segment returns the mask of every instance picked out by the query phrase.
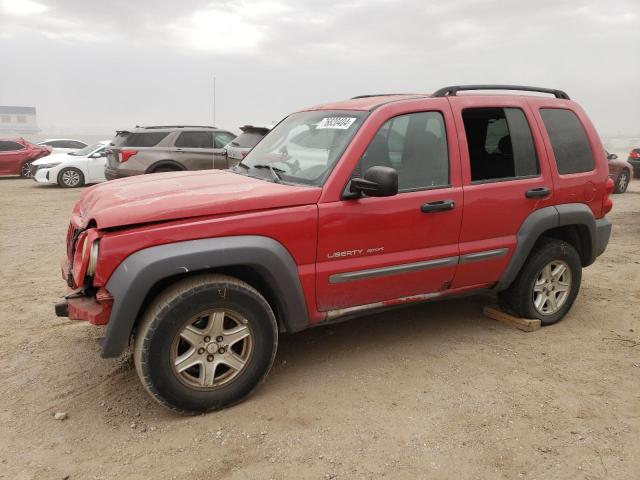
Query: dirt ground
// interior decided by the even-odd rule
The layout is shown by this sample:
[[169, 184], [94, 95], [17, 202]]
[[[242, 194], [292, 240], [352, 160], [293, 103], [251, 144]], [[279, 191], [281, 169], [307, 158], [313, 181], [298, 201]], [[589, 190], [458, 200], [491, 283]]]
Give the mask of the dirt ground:
[[[275, 365], [266, 382], [247, 401], [231, 409], [203, 416], [184, 417], [168, 412], [150, 400], [138, 380], [129, 355], [113, 361], [99, 358], [102, 329], [56, 317], [52, 308], [65, 289], [58, 270], [71, 208], [81, 192], [37, 185], [29, 180], [0, 178], [0, 479], [144, 479], [148, 478], [231, 479], [370, 479], [374, 478], [493, 479], [640, 479], [640, 181], [633, 182], [627, 194], [615, 196], [614, 232], [606, 254], [584, 272], [582, 290], [570, 314], [560, 323], [533, 333], [520, 332], [483, 317], [480, 309], [487, 299], [473, 298], [429, 304], [375, 315], [282, 337]], [[54, 420], [54, 412], [67, 412], [67, 420]]]

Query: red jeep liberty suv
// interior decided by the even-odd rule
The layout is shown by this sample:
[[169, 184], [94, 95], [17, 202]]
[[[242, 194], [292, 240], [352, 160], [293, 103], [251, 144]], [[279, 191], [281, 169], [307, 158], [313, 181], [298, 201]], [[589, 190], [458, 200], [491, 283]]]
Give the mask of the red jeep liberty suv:
[[[592, 264], [607, 246], [612, 226], [604, 216], [612, 209], [612, 184], [600, 138], [584, 111], [561, 90], [505, 85], [469, 85], [443, 88], [432, 94], [374, 95], [304, 109], [285, 118], [232, 170], [170, 173], [119, 180], [86, 189], [73, 210], [62, 273], [71, 291], [56, 307], [56, 314], [106, 326], [102, 357], [119, 356], [132, 339], [136, 369], [145, 388], [162, 405], [185, 414], [213, 410], [241, 401], [264, 379], [273, 362], [280, 332], [292, 332], [380, 309], [480, 291], [496, 291], [504, 308], [519, 316], [540, 319], [545, 326], [558, 321], [567, 313], [579, 292], [582, 268]], [[534, 95], [495, 95], [488, 90], [513, 90], [538, 93]], [[464, 89], [486, 92], [459, 95]]]

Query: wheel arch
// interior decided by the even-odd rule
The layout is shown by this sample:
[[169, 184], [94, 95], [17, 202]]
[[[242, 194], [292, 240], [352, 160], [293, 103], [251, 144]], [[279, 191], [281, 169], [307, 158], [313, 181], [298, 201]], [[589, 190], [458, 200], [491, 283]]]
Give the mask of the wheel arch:
[[107, 283], [106, 288], [115, 298], [103, 345], [102, 357], [113, 357], [119, 355], [125, 348], [144, 309], [159, 292], [174, 282], [187, 276], [208, 273], [220, 273], [232, 276], [244, 281], [258, 290], [272, 306], [281, 330], [291, 332], [302, 330], [308, 323], [306, 304], [295, 261], [281, 244], [270, 238], [258, 236], [235, 236], [182, 242], [151, 247], [132, 254], [120, 264]]
[[508, 265], [494, 288], [498, 291], [505, 290], [514, 280], [538, 241], [542, 238], [555, 238], [571, 244], [578, 251], [583, 267], [590, 266], [604, 250], [608, 241], [612, 225], [604, 218], [596, 220], [591, 210], [587, 205], [579, 203], [571, 203], [547, 207], [535, 211], [526, 218], [516, 234], [517, 242], [516, 248]]
[[165, 159], [154, 162], [146, 169], [145, 173], [154, 173], [154, 171], [160, 168], [167, 167], [175, 168], [179, 171], [184, 171], [186, 170], [185, 166], [174, 160], [170, 159]]

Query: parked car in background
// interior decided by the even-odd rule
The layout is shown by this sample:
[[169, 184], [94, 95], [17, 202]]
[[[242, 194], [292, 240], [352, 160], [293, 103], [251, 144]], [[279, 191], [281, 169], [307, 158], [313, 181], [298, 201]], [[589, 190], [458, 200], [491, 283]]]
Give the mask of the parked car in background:
[[188, 170], [225, 169], [230, 166], [224, 147], [236, 137], [233, 133], [213, 127], [199, 126], [151, 126], [119, 131], [107, 147], [107, 163], [105, 169], [105, 177], [109, 180], [141, 174]]
[[38, 145], [46, 145], [52, 147], [52, 154], [65, 153], [77, 150], [82, 149], [89, 145], [84, 142], [80, 141], [71, 139], [48, 139], [38, 143]]
[[632, 172], [632, 167], [630, 163], [624, 160], [619, 159], [617, 155], [612, 153], [606, 152], [609, 168], [609, 175], [614, 182], [614, 193], [620, 194], [626, 192], [629, 183], [633, 175]]
[[631, 150], [628, 158], [628, 162], [632, 166], [635, 178], [640, 178], [640, 148], [635, 148]]
[[[160, 404], [180, 412], [196, 413], [223, 408], [241, 401], [262, 381], [274, 362], [280, 332], [294, 332], [381, 309], [489, 291], [496, 293], [504, 309], [523, 318], [538, 318], [544, 326], [559, 322], [569, 311], [580, 290], [582, 272], [605, 251], [610, 237], [613, 181], [608, 176], [607, 161], [598, 133], [581, 107], [560, 90], [513, 86], [447, 86], [432, 94], [367, 96], [300, 110], [281, 121], [235, 168], [128, 179], [84, 190], [72, 212], [61, 275], [71, 293], [55, 306], [57, 315], [107, 326], [102, 343], [102, 357], [118, 357], [132, 342], [135, 367], [145, 388]], [[458, 90], [531, 90], [554, 96], [498, 95], [457, 95]], [[390, 339], [398, 325], [391, 321], [388, 326]], [[579, 313], [572, 326], [579, 329]]]
[[239, 127], [242, 133], [225, 146], [228, 158], [233, 161], [230, 167], [233, 166], [244, 158], [249, 152], [269, 131], [272, 127], [262, 126], [244, 125], [246, 126]]
[[51, 147], [44, 145], [37, 145], [27, 141], [22, 138], [15, 138], [11, 139], [0, 139], [0, 175], [19, 175], [24, 178], [30, 178], [32, 175], [32, 162], [51, 153]]
[[104, 171], [106, 162], [105, 148], [109, 143], [108, 139], [75, 151], [51, 155], [33, 162], [33, 179], [39, 183], [57, 184], [65, 188], [73, 188], [105, 181]]

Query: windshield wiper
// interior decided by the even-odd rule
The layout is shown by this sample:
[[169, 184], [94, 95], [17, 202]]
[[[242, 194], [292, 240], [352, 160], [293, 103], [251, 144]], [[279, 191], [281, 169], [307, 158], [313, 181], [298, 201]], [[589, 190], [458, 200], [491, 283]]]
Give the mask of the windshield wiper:
[[260, 169], [269, 169], [273, 177], [275, 183], [282, 183], [282, 178], [280, 174], [285, 172], [285, 170], [275, 167], [274, 167], [269, 164], [256, 164], [258, 165], [253, 165], [253, 168]]

